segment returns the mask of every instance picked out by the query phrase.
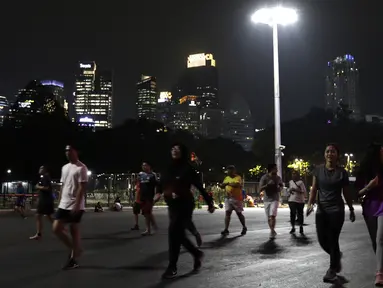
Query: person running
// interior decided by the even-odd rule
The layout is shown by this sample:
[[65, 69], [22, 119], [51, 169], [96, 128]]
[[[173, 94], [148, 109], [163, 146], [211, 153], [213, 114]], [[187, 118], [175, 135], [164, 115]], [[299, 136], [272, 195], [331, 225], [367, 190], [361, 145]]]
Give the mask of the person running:
[[157, 177], [152, 171], [151, 165], [147, 162], [142, 162], [142, 171], [138, 175], [139, 188], [142, 214], [144, 215], [145, 219], [146, 230], [141, 234], [144, 236], [151, 235], [153, 231], [151, 229], [157, 230], [157, 226], [152, 212], [154, 203], [154, 198], [158, 184]]
[[140, 191], [140, 186], [138, 181], [137, 180], [136, 186], [135, 201], [133, 205], [133, 212], [135, 221], [135, 225], [130, 229], [133, 231], [137, 231], [139, 230], [138, 217], [141, 212], [141, 208]]
[[341, 260], [342, 254], [339, 245], [339, 237], [344, 223], [345, 213], [345, 205], [342, 196], [342, 192], [350, 211], [350, 221], [354, 223], [355, 219], [354, 209], [352, 203], [352, 198], [349, 189], [349, 177], [347, 171], [338, 165], [340, 152], [338, 147], [334, 144], [330, 144], [326, 146], [324, 155], [326, 164], [317, 166], [313, 172], [313, 179], [307, 211], [307, 215], [310, 215], [313, 210], [313, 205], [317, 199], [316, 224], [317, 237], [320, 245], [325, 252], [330, 255], [330, 266], [322, 280], [327, 283], [334, 283], [337, 279], [337, 274], [342, 270]]
[[15, 210], [20, 214], [23, 219], [27, 219], [26, 215], [25, 214], [25, 205], [26, 199], [25, 190], [22, 183], [20, 181], [17, 185], [16, 193], [17, 195], [16, 197]]
[[157, 200], [163, 194], [168, 206], [170, 220], [168, 233], [169, 235], [169, 262], [168, 267], [162, 276], [163, 279], [173, 279], [177, 274], [177, 264], [180, 252], [181, 244], [194, 257], [194, 271], [197, 272], [201, 267], [204, 253], [194, 246], [191, 241], [187, 238], [185, 231], [191, 220], [195, 204], [193, 195], [191, 192], [191, 185], [193, 185], [200, 191], [209, 207], [208, 209], [210, 213], [214, 213], [214, 208], [213, 201], [206, 192], [195, 170], [189, 163], [189, 154], [185, 145], [177, 144], [172, 146], [171, 153], [172, 161], [166, 172], [161, 177], [160, 193], [155, 196]]
[[307, 191], [305, 186], [303, 182], [300, 178], [299, 172], [294, 170], [292, 173], [292, 179], [289, 183], [289, 188], [288, 190], [290, 195], [288, 201], [289, 206], [290, 210], [290, 220], [292, 228], [289, 234], [294, 234], [296, 230], [295, 229], [296, 218], [299, 225], [299, 232], [302, 236], [304, 233], [303, 227], [304, 217], [304, 208]]
[[241, 223], [243, 228], [242, 227], [241, 235], [245, 235], [247, 232], [247, 228], [245, 222], [245, 218], [243, 214], [243, 201], [242, 182], [242, 178], [237, 174], [235, 166], [231, 165], [228, 168], [227, 173], [228, 173], [220, 187], [225, 189], [227, 198], [225, 200], [225, 211], [226, 209], [225, 218], [225, 228], [221, 233], [224, 237], [230, 233], [228, 229], [230, 224], [231, 216], [232, 212], [235, 211]]
[[274, 240], [277, 234], [275, 230], [277, 213], [279, 205], [280, 192], [283, 187], [283, 183], [281, 178], [277, 174], [278, 170], [276, 164], [268, 164], [268, 173], [261, 177], [259, 185], [259, 190], [261, 194], [263, 191], [263, 197], [264, 207], [270, 230], [270, 239]]
[[372, 246], [376, 256], [376, 271], [375, 286], [383, 286], [383, 187], [382, 183], [383, 175], [383, 147], [379, 144], [375, 143], [370, 146], [365, 157], [361, 163], [360, 168], [357, 174], [355, 185], [359, 190], [360, 197], [364, 197], [362, 202], [363, 214], [372, 243]]
[[[70, 162], [62, 167], [61, 179], [60, 181], [62, 184], [60, 194], [60, 199], [58, 209], [56, 213], [56, 218], [53, 224], [53, 231], [57, 236], [70, 250], [70, 254], [68, 260], [63, 269], [71, 269], [79, 267], [77, 259], [80, 257], [82, 252], [80, 240], [80, 224], [85, 208], [85, 193], [88, 181], [88, 168], [79, 159], [77, 150], [72, 146], [67, 145], [66, 148], [66, 156], [69, 161]], [[70, 224], [70, 231], [72, 238], [71, 240], [64, 229], [66, 224]]]
[[42, 230], [43, 226], [42, 217], [45, 215], [52, 224], [54, 219], [50, 216], [54, 213], [54, 201], [52, 191], [52, 185], [50, 176], [46, 166], [41, 166], [39, 170], [39, 174], [41, 175], [40, 182], [36, 185], [36, 189], [39, 191], [38, 198], [38, 203], [36, 217], [36, 226], [37, 230], [35, 235], [29, 238], [32, 240], [39, 240], [42, 235]]

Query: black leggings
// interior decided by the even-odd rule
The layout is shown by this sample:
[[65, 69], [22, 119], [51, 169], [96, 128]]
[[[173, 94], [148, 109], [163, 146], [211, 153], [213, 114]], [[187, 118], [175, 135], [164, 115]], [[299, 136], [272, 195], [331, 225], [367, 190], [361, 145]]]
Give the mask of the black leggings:
[[320, 211], [316, 213], [316, 229], [319, 243], [322, 248], [326, 253], [330, 255], [330, 268], [335, 270], [339, 268], [341, 258], [341, 254], [339, 244], [339, 238], [344, 222], [345, 213], [344, 210], [328, 213]]
[[190, 225], [192, 222], [192, 215], [194, 208], [194, 202], [186, 200], [173, 200], [172, 203], [169, 203], [169, 216], [170, 220], [168, 232], [169, 242], [169, 268], [176, 268], [180, 252], [181, 245], [183, 245], [187, 251], [195, 257], [199, 256], [199, 251], [186, 236], [185, 230], [191, 228]]
[[296, 218], [297, 216], [298, 218], [298, 224], [301, 226], [303, 226], [304, 216], [303, 217], [304, 209], [304, 203], [290, 202], [289, 201], [290, 214], [290, 218], [291, 226], [293, 227], [295, 226]]

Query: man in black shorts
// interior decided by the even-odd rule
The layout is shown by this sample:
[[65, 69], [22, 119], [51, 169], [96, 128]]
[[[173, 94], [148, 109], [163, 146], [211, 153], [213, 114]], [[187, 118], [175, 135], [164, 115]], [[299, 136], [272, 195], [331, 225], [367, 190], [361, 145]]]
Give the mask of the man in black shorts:
[[42, 235], [42, 229], [43, 225], [42, 220], [42, 216], [46, 216], [52, 224], [53, 220], [51, 216], [54, 212], [54, 201], [52, 192], [52, 188], [51, 179], [46, 166], [40, 166], [39, 173], [41, 176], [39, 183], [36, 186], [36, 188], [39, 192], [38, 199], [38, 203], [36, 217], [36, 225], [37, 231], [35, 235], [29, 238], [32, 240], [39, 240]]
[[[68, 260], [63, 269], [73, 269], [79, 267], [77, 260], [81, 255], [82, 251], [80, 243], [80, 224], [83, 213], [85, 209], [85, 197], [84, 197], [88, 181], [88, 171], [86, 166], [79, 160], [77, 150], [72, 146], [68, 145], [66, 148], [66, 155], [69, 163], [63, 166], [61, 176], [61, 183], [60, 200], [57, 212], [56, 213], [56, 219], [53, 224], [53, 230], [57, 237], [70, 249], [70, 253]], [[70, 231], [72, 239], [69, 238], [64, 229], [66, 224], [70, 224]]]

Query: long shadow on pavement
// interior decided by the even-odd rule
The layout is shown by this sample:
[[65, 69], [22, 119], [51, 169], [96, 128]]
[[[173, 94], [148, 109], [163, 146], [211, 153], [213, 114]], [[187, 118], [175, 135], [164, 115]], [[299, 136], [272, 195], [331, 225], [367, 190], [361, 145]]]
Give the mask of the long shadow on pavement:
[[284, 248], [276, 243], [274, 240], [268, 240], [268, 241], [260, 245], [257, 249], [253, 249], [251, 252], [254, 254], [260, 254], [265, 255], [268, 259], [269, 257], [273, 258], [284, 251]]
[[304, 235], [298, 236], [292, 233], [291, 238], [292, 242], [296, 244], [296, 246], [306, 246], [312, 244], [312, 239], [303, 234]]
[[349, 280], [344, 277], [345, 276], [338, 275], [337, 277], [337, 281], [330, 286], [330, 288], [347, 288], [343, 285], [349, 283]]
[[197, 273], [192, 271], [185, 274], [180, 275], [174, 278], [175, 279], [167, 280], [163, 280], [153, 285], [147, 286], [147, 288], [164, 288], [177, 282], [180, 280], [184, 279], [197, 274]]
[[92, 249], [101, 249], [99, 250], [110, 248], [110, 247], [123, 246], [127, 244], [131, 241], [144, 238], [140, 235], [136, 235], [132, 237], [118, 237], [118, 236], [129, 232], [115, 232], [117, 233], [106, 234], [102, 234], [89, 237], [83, 237], [82, 240], [87, 241], [85, 242], [92, 241], [94, 242], [88, 244], [87, 246]]
[[[167, 261], [168, 259], [168, 251], [164, 251], [150, 256], [141, 261], [136, 263], [132, 265], [128, 265], [111, 267], [99, 266], [87, 265], [81, 266], [81, 269], [98, 270], [110, 270], [114, 271], [125, 270], [147, 271], [164, 270], [167, 268], [167, 265], [161, 265], [162, 263]], [[180, 254], [182, 254], [186, 252], [187, 251], [181, 251]]]
[[207, 242], [204, 243], [201, 248], [204, 249], [217, 249], [226, 246], [230, 244], [241, 237], [244, 237], [241, 235], [240, 235], [233, 237], [221, 236], [220, 238]]

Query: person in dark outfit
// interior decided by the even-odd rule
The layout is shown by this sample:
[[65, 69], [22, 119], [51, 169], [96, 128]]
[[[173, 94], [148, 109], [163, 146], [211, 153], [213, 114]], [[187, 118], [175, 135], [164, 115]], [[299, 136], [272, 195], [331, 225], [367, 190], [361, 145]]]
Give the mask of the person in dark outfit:
[[194, 208], [194, 198], [191, 192], [191, 185], [194, 185], [200, 192], [208, 205], [210, 214], [214, 212], [214, 207], [212, 198], [208, 195], [203, 186], [198, 175], [188, 161], [188, 151], [184, 145], [178, 144], [173, 146], [171, 151], [172, 161], [169, 167], [161, 178], [159, 192], [164, 194], [164, 198], [168, 205], [169, 216], [170, 220], [168, 233], [169, 241], [169, 265], [162, 277], [164, 279], [169, 279], [174, 278], [177, 274], [177, 264], [180, 252], [181, 244], [194, 258], [194, 271], [198, 271], [202, 265], [201, 261], [204, 255], [203, 252], [196, 248], [186, 236], [185, 230], [189, 227], [192, 220], [192, 215]]
[[316, 225], [316, 229], [319, 243], [324, 251], [330, 255], [330, 266], [323, 279], [325, 283], [334, 283], [337, 279], [337, 274], [342, 270], [341, 261], [342, 253], [340, 252], [339, 241], [339, 237], [344, 223], [345, 213], [345, 206], [342, 197], [342, 192], [350, 211], [350, 221], [354, 223], [355, 219], [354, 209], [352, 203], [352, 198], [349, 189], [349, 177], [344, 168], [338, 166], [339, 154], [339, 148], [334, 144], [330, 144], [326, 146], [325, 155], [326, 165], [317, 166], [313, 173], [313, 181], [307, 211], [308, 216], [313, 210], [313, 205], [317, 199]]
[[49, 220], [52, 225], [54, 219], [50, 216], [54, 213], [54, 200], [53, 196], [52, 189], [51, 179], [47, 169], [45, 166], [40, 166], [39, 173], [41, 176], [39, 183], [36, 185], [36, 189], [39, 191], [38, 198], [38, 204], [36, 216], [36, 221], [37, 231], [35, 235], [29, 238], [32, 240], [37, 240], [41, 238], [42, 234], [42, 226], [43, 228], [42, 220], [42, 216], [46, 216]]

